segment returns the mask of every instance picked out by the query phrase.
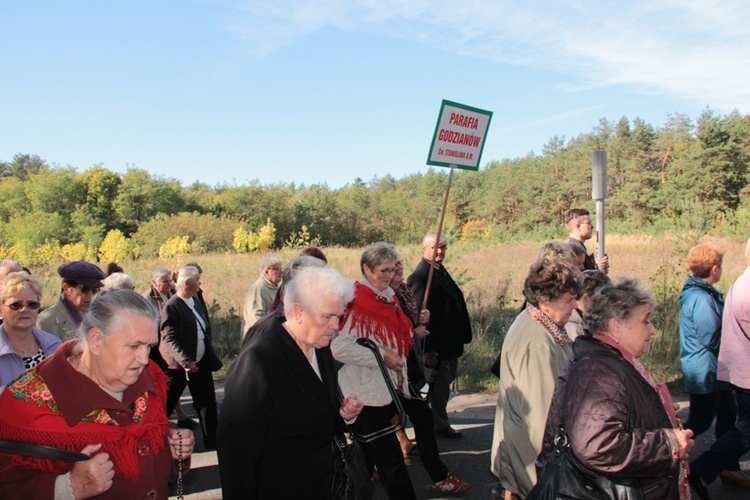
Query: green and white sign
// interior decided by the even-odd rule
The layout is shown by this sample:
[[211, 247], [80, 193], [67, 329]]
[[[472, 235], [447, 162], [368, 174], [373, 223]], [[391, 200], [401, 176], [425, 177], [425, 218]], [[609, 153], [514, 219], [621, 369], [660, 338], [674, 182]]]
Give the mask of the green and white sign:
[[478, 169], [487, 133], [492, 116], [492, 112], [449, 101], [443, 100], [427, 162], [428, 165], [449, 167], [454, 166], [460, 169], [477, 171]]

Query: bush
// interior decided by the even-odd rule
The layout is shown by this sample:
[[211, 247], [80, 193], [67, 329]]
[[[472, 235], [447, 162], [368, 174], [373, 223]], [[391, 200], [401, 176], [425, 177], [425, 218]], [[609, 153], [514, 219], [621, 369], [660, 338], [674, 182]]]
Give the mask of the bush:
[[60, 260], [64, 262], [70, 262], [80, 260], [85, 260], [91, 262], [96, 262], [97, 250], [94, 246], [87, 246], [81, 242], [73, 244], [67, 244], [62, 246], [59, 252]]
[[100, 262], [118, 262], [132, 260], [137, 258], [139, 251], [138, 246], [131, 239], [126, 237], [120, 230], [110, 230], [105, 237], [99, 249], [98, 256]]
[[230, 219], [217, 217], [209, 214], [201, 215], [196, 212], [190, 213], [186, 212], [171, 216], [161, 214], [140, 226], [137, 232], [133, 234], [132, 239], [140, 247], [140, 257], [152, 257], [157, 255], [160, 248], [170, 236], [183, 235], [188, 236], [193, 252], [225, 252], [233, 249], [233, 229], [237, 222]]
[[271, 248], [275, 239], [276, 230], [270, 219], [267, 219], [267, 224], [262, 227], [258, 233], [246, 230], [242, 227], [237, 228], [234, 232], [232, 245], [237, 253], [246, 253], [256, 251], [265, 251]]
[[175, 257], [179, 257], [191, 253], [191, 247], [188, 236], [169, 238], [159, 249], [158, 255], [160, 259], [165, 259]]
[[303, 225], [301, 229], [298, 233], [291, 233], [284, 244], [284, 248], [293, 250], [305, 248], [309, 246], [315, 246], [320, 247], [321, 243], [320, 238], [317, 237], [312, 239], [307, 226]]

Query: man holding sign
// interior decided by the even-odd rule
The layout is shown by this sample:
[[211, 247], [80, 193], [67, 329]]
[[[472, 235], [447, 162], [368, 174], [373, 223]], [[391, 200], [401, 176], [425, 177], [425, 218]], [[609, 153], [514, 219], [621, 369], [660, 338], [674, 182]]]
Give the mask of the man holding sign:
[[425, 339], [424, 354], [436, 353], [438, 357], [438, 374], [429, 392], [429, 398], [435, 420], [436, 434], [441, 437], [460, 438], [461, 432], [452, 428], [449, 422], [446, 409], [450, 393], [450, 384], [457, 376], [458, 358], [464, 353], [464, 344], [470, 343], [472, 339], [471, 324], [463, 293], [442, 264], [447, 250], [447, 239], [442, 233], [439, 243], [435, 242], [438, 234], [433, 232], [426, 235], [423, 241], [423, 258], [406, 282], [413, 293], [418, 304], [422, 305], [426, 292], [430, 266], [434, 267], [433, 278], [430, 286], [427, 307], [430, 311], [429, 334]]

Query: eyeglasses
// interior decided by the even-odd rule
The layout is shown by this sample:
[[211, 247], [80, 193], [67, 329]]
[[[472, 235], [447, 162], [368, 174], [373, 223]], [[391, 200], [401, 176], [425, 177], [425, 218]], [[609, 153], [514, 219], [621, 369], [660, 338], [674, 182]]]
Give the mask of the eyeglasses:
[[397, 273], [395, 268], [385, 268], [383, 269], [377, 269], [375, 272], [378, 274], [385, 275], [389, 275]]
[[25, 307], [30, 310], [38, 310], [41, 306], [40, 302], [36, 301], [19, 301], [8, 304], [5, 304], [5, 306], [14, 311], [18, 311]]
[[79, 289], [80, 292], [85, 295], [87, 294], [94, 293], [99, 289], [95, 288], [88, 285], [84, 285], [78, 284], [75, 288]]

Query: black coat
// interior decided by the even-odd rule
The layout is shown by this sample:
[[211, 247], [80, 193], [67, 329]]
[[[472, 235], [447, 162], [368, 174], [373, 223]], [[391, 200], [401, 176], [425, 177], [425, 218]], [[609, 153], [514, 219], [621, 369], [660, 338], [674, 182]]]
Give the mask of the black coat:
[[268, 328], [257, 335], [253, 342], [243, 348], [227, 375], [224, 400], [218, 426], [217, 447], [223, 495], [224, 499], [330, 499], [334, 455], [333, 434], [344, 426], [338, 412], [339, 404], [336, 372], [330, 348], [316, 349], [322, 382], [294, 340], [283, 327], [284, 316], [270, 315], [263, 319]]
[[[430, 312], [430, 319], [427, 328], [430, 333], [425, 340], [425, 352], [433, 351], [438, 353], [442, 359], [454, 359], [462, 355], [464, 351], [464, 344], [470, 343], [472, 339], [472, 332], [470, 319], [463, 293], [453, 280], [446, 269], [442, 266], [434, 271], [427, 307]], [[414, 295], [420, 310], [425, 294], [430, 264], [431, 263], [423, 258], [412, 274], [408, 278], [407, 283]]]
[[574, 345], [574, 356], [558, 378], [546, 425], [542, 450], [537, 461], [538, 475], [555, 447], [553, 441], [561, 423], [565, 424], [574, 453], [585, 466], [599, 474], [636, 480], [643, 489], [646, 499], [678, 499], [679, 465], [672, 460], [671, 445], [665, 429], [671, 429], [672, 425], [658, 394], [628, 361], [615, 349], [591, 337], [578, 337]]
[[[161, 313], [161, 338], [159, 348], [161, 354], [170, 369], [182, 369], [190, 361], [196, 362], [197, 351], [198, 325], [194, 314], [185, 302], [176, 293], [167, 302]], [[206, 346], [205, 357], [214, 372], [221, 363], [214, 352], [211, 340], [211, 328], [209, 318], [203, 302], [194, 296], [194, 306], [201, 316], [206, 327], [204, 334]]]

